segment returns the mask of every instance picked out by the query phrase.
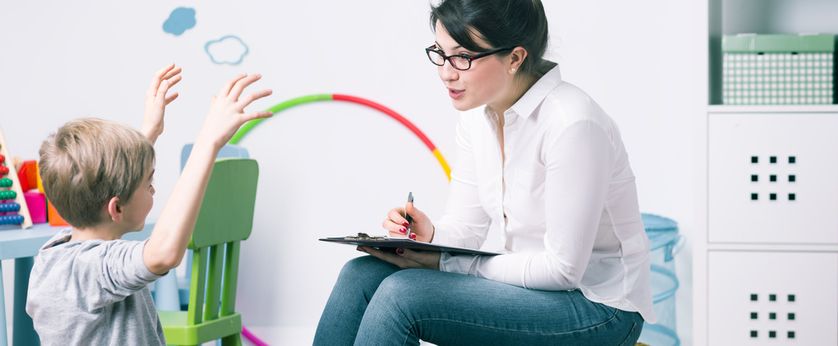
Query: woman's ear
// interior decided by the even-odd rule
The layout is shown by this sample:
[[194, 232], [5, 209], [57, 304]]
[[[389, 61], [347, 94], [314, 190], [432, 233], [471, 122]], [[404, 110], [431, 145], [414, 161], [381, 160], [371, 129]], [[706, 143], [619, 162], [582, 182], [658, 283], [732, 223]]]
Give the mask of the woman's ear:
[[121, 219], [123, 214], [123, 210], [120, 205], [120, 201], [119, 197], [113, 197], [108, 200], [107, 207], [106, 205], [108, 215], [113, 222], [119, 222]]
[[526, 49], [522, 47], [518, 46], [513, 49], [510, 54], [510, 62], [509, 71], [511, 74], [515, 74], [518, 71], [528, 55], [528, 53]]

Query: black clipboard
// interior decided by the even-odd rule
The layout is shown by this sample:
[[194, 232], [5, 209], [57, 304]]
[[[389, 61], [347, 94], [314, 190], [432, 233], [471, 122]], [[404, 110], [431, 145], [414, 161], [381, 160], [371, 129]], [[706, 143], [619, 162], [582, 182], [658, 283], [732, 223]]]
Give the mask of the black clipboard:
[[446, 252], [454, 254], [481, 255], [487, 255], [489, 256], [500, 255], [500, 253], [490, 252], [464, 248], [421, 242], [405, 238], [392, 238], [384, 236], [369, 236], [363, 233], [360, 233], [356, 236], [334, 237], [320, 238], [321, 241], [337, 243], [360, 246], [365, 246], [383, 249], [405, 248], [420, 251], [427, 251]]

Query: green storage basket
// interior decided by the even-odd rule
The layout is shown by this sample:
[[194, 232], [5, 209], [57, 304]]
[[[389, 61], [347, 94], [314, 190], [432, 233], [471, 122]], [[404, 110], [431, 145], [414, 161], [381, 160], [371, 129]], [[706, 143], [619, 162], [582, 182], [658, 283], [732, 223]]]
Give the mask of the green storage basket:
[[723, 103], [733, 105], [799, 105], [832, 104], [834, 99], [834, 62], [835, 36], [826, 34], [812, 35], [769, 35], [741, 34], [723, 37], [722, 47], [723, 55]]

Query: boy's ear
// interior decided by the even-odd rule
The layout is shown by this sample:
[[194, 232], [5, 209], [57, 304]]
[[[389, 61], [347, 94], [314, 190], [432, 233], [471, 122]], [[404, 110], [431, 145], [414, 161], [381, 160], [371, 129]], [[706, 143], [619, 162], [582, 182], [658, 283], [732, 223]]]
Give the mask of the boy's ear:
[[122, 215], [122, 208], [120, 205], [120, 201], [119, 197], [113, 197], [108, 200], [107, 207], [106, 205], [108, 215], [113, 222], [120, 222]]

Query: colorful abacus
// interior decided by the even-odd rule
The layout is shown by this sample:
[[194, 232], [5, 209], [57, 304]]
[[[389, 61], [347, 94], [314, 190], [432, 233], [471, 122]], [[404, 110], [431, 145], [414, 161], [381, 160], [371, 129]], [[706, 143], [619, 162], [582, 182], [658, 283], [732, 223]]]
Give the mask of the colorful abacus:
[[0, 227], [11, 225], [22, 228], [26, 228], [31, 227], [32, 223], [28, 213], [24, 196], [20, 188], [20, 184], [17, 180], [18, 177], [13, 164], [5, 162], [8, 155], [2, 133], [0, 133]]
[[20, 205], [16, 203], [0, 203], [0, 213], [4, 213], [17, 212], [20, 210]]

